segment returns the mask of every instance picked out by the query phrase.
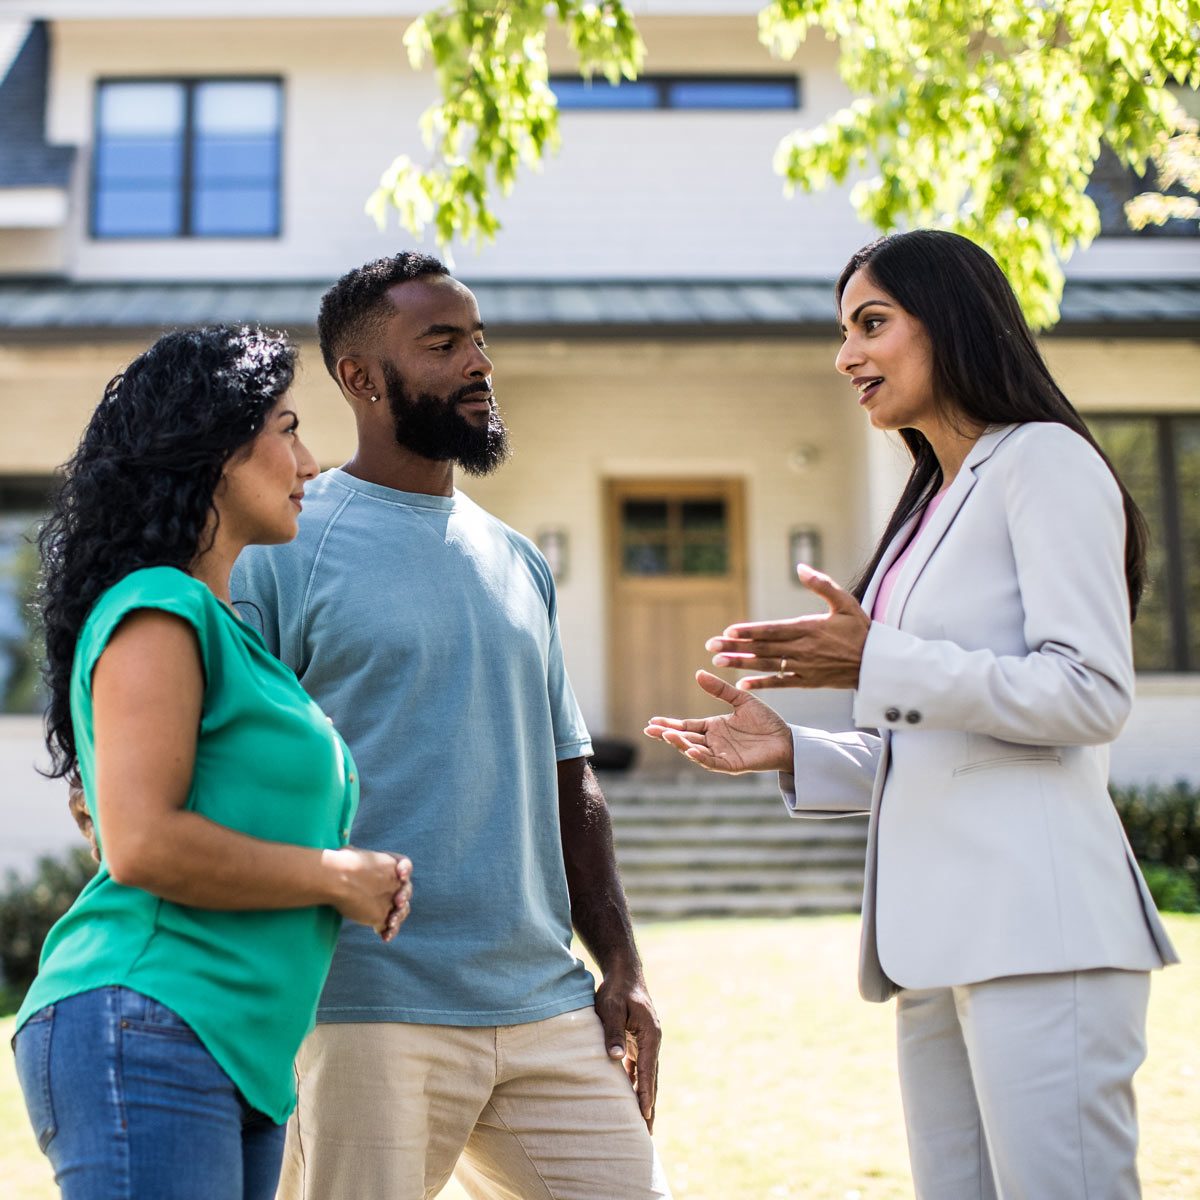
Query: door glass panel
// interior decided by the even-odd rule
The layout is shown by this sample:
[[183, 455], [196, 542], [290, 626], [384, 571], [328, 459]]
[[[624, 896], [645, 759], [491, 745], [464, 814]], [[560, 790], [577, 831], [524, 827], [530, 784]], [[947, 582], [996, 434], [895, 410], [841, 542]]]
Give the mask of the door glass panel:
[[628, 576], [725, 576], [731, 571], [727, 505], [724, 497], [642, 497], [621, 501], [621, 560], [623, 573]]
[[681, 506], [681, 525], [684, 532], [708, 532], [725, 533], [726, 507], [722, 500], [705, 500], [703, 501], [684, 501]]
[[664, 501], [626, 500], [623, 505], [623, 529], [628, 532], [653, 530], [654, 531], [666, 530], [668, 522], [668, 504]]
[[649, 576], [666, 575], [669, 571], [669, 552], [666, 543], [634, 543], [625, 545], [623, 559], [624, 573], [628, 575]]
[[724, 543], [708, 543], [684, 545], [682, 552], [682, 572], [686, 575], [723, 575], [727, 573], [727, 551]]

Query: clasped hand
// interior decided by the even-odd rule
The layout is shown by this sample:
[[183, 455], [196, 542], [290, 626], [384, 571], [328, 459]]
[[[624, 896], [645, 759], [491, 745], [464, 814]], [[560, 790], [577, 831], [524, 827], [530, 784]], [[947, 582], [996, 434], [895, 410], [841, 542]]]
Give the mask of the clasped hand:
[[374, 928], [384, 942], [391, 942], [410, 911], [412, 892], [412, 863], [408, 858], [398, 854], [348, 846], [332, 853], [338, 858], [339, 883], [334, 904], [344, 917]]

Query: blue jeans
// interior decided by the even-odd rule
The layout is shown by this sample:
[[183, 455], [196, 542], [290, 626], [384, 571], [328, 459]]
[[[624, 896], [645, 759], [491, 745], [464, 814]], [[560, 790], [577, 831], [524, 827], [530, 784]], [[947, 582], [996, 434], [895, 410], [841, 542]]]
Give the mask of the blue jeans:
[[187, 1025], [168, 1008], [124, 987], [104, 987], [69, 997], [38, 1012], [21, 1029], [14, 1042], [18, 1077], [39, 1145], [52, 1164], [64, 1200], [272, 1200], [282, 1159], [285, 1129], [249, 1107], [234, 1084]]

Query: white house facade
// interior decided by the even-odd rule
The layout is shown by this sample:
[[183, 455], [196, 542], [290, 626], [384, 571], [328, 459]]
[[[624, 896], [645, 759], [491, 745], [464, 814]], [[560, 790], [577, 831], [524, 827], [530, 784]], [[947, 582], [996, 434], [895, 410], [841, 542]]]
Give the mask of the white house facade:
[[[543, 545], [557, 570], [563, 639], [575, 688], [593, 732], [634, 739], [650, 712], [697, 710], [703, 700], [690, 681], [707, 637], [732, 619], [777, 617], [810, 608], [791, 571], [799, 556], [849, 580], [877, 537], [906, 469], [898, 446], [867, 428], [847, 386], [836, 374], [831, 284], [850, 253], [875, 235], [855, 218], [845, 188], [787, 199], [770, 163], [779, 138], [846, 103], [832, 44], [817, 37], [792, 63], [773, 60], [756, 39], [755, 5], [735, 0], [647, 0], [634, 8], [648, 48], [645, 79], [617, 98], [605, 84], [561, 83], [563, 149], [499, 206], [504, 229], [491, 247], [454, 247], [455, 272], [476, 289], [496, 363], [496, 386], [517, 453], [494, 477], [465, 484], [473, 497]], [[298, 394], [310, 443], [324, 466], [342, 462], [353, 443], [352, 421], [315, 352], [314, 323], [320, 292], [348, 267], [415, 244], [402, 229], [378, 230], [362, 209], [382, 170], [401, 152], [422, 160], [418, 118], [434, 97], [433, 75], [409, 67], [401, 37], [417, 6], [373, 0], [244, 3], [118, 0], [107, 2], [0, 3], [0, 724], [0, 814], [22, 848], [47, 840], [29, 815], [58, 787], [37, 779], [37, 699], [20, 606], [32, 563], [18, 536], [34, 519], [106, 381], [163, 328], [209, 321], [255, 321], [290, 330], [303, 348]], [[1069, 264], [1062, 323], [1043, 343], [1054, 373], [1114, 456], [1146, 510], [1155, 534], [1154, 589], [1138, 627], [1139, 695], [1135, 713], [1113, 756], [1115, 778], [1131, 782], [1200, 776], [1200, 401], [1200, 241], [1185, 229], [1139, 238], [1123, 230], [1111, 195], [1108, 234]], [[845, 695], [773, 693], [787, 717], [849, 721]], [[647, 745], [642, 767], [665, 772], [674, 764]], [[565, 45], [554, 50], [553, 69], [569, 76]]]

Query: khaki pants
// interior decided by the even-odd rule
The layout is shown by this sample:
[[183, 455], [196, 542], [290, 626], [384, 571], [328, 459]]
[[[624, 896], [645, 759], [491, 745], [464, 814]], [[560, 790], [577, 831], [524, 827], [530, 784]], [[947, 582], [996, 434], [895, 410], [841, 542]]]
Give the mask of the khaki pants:
[[1003, 978], [966, 986], [899, 993], [898, 1014], [900, 1077], [917, 1200], [1135, 1200], [1140, 1194], [1136, 1164], [1138, 1133], [1132, 1080], [1146, 1053], [1145, 1028], [1149, 986], [1148, 973], [1113, 970]]
[[667, 1200], [671, 1193], [622, 1065], [607, 1056], [601, 1026], [593, 1009], [587, 1008], [524, 1025], [479, 1028], [389, 1023], [321, 1024], [305, 1041], [295, 1061], [300, 1102], [289, 1124], [278, 1200], [433, 1200], [457, 1167], [457, 1180], [475, 1200]]

